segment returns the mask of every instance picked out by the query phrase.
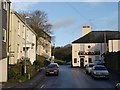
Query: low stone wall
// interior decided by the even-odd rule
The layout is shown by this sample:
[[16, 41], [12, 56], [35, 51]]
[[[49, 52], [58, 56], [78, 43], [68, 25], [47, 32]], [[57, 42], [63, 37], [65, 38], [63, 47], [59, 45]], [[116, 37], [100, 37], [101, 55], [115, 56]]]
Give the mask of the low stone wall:
[[105, 57], [105, 61], [107, 68], [115, 72], [120, 74], [120, 52], [110, 52], [112, 53], [107, 53]]

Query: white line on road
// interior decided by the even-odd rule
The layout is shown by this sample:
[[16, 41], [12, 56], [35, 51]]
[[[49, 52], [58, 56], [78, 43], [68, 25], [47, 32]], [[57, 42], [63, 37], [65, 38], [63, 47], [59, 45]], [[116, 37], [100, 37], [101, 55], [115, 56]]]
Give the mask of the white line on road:
[[39, 88], [43, 88], [45, 86], [43, 85]]

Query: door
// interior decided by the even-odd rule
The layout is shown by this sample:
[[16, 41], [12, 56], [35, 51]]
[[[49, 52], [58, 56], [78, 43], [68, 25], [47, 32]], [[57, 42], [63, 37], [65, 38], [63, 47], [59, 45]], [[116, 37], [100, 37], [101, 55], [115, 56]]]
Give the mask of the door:
[[80, 67], [82, 67], [83, 69], [84, 65], [84, 58], [80, 58]]

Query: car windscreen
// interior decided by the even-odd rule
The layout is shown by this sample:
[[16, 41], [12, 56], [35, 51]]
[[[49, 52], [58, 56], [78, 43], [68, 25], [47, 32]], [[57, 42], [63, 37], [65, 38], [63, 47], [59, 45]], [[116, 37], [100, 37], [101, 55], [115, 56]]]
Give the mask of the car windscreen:
[[95, 67], [95, 70], [108, 70], [104, 67]]
[[89, 65], [89, 67], [93, 67], [95, 65], [90, 64], [92, 65]]
[[57, 65], [48, 65], [47, 69], [48, 68], [58, 68]]

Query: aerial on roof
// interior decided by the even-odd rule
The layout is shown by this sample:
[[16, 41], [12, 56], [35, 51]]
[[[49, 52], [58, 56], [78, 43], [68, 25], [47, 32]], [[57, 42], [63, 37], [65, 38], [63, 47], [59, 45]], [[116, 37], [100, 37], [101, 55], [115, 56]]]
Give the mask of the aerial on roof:
[[108, 42], [108, 40], [112, 40], [115, 39], [113, 40], [118, 39], [120, 40], [120, 32], [118, 31], [91, 31], [91, 32], [84, 36], [72, 42], [73, 43], [104, 43], [105, 41]]

